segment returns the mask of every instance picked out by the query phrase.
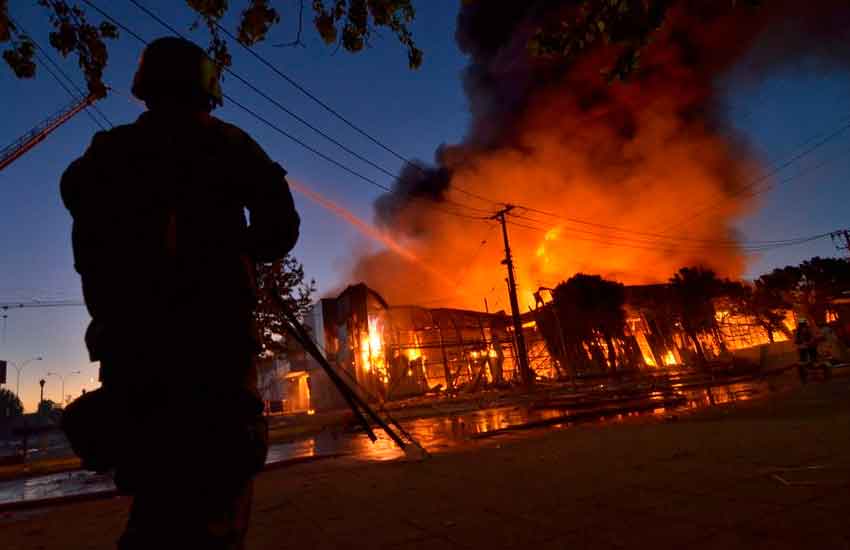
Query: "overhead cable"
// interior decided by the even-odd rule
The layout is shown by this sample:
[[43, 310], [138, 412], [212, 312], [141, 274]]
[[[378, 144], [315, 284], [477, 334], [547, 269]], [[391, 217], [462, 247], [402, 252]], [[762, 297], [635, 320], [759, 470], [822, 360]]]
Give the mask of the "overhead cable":
[[[331, 156], [322, 152], [293, 135], [227, 94], [223, 94], [224, 98], [251, 116], [315, 155], [361, 180], [386, 192], [392, 192], [391, 188], [359, 172], [337, 160]], [[125, 31], [143, 44], [148, 44], [148, 41], [89, 0], [82, 0], [89, 6], [120, 28]], [[443, 208], [441, 203], [420, 197], [411, 197], [412, 200], [424, 201], [433, 209], [457, 217], [479, 221], [485, 219], [481, 216], [474, 216]], [[183, 36], [175, 28], [133, 0], [129, 1], [147, 13], [163, 26], [178, 35]], [[486, 211], [462, 204], [446, 200], [444, 204], [485, 212]]]

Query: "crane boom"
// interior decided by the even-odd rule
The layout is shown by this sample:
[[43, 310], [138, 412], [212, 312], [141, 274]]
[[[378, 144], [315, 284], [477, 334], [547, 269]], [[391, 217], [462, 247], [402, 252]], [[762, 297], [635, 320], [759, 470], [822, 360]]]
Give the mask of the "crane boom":
[[94, 96], [90, 95], [75, 101], [60, 111], [50, 116], [14, 142], [0, 151], [0, 172], [8, 166], [44, 140], [51, 133], [90, 105], [96, 100]]

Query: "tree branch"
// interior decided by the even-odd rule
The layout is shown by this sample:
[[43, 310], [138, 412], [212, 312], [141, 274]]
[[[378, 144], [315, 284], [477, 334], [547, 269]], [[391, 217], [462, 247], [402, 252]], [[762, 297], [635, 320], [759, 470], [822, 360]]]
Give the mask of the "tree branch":
[[273, 47], [283, 48], [288, 47], [297, 47], [295, 46], [307, 47], [302, 41], [303, 24], [304, 10], [304, 0], [299, 0], [299, 8], [298, 25], [297, 32], [295, 40], [286, 43], [276, 44]]

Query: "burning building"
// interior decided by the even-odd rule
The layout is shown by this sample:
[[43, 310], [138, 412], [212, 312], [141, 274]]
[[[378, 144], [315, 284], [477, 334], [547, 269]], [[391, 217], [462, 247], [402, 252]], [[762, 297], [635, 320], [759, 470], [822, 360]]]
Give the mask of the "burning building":
[[606, 338], [601, 330], [595, 329], [578, 338], [574, 320], [563, 318], [552, 302], [537, 305], [535, 315], [541, 334], [561, 376], [568, 374], [572, 376], [582, 372], [608, 372], [619, 369], [661, 368], [697, 364], [699, 352], [694, 337], [708, 361], [733, 355], [743, 350], [754, 349], [768, 344], [787, 342], [795, 325], [795, 314], [786, 310], [783, 326], [770, 332], [754, 318], [739, 311], [735, 297], [723, 296], [712, 299], [715, 318], [711, 327], [690, 335], [684, 330], [681, 317], [672, 307], [675, 300], [672, 287], [667, 284], [625, 286], [624, 325], [622, 332]]
[[[450, 395], [520, 383], [515, 339], [510, 317], [503, 311], [494, 313], [448, 308], [429, 308], [412, 305], [390, 305], [376, 292], [363, 283], [349, 287], [338, 296], [321, 300], [306, 321], [329, 362], [368, 398], [384, 402], [425, 395]], [[538, 303], [538, 307], [522, 316], [524, 337], [527, 343], [530, 365], [538, 380], [566, 380], [582, 375], [605, 374], [615, 370], [657, 369], [695, 363], [696, 349], [670, 308], [670, 288], [667, 284], [626, 287], [625, 330], [609, 338], [600, 332], [578, 335], [575, 320], [561, 317], [551, 303]], [[300, 349], [291, 349], [282, 377], [277, 371], [276, 387], [283, 405], [272, 408], [286, 412], [304, 412], [344, 408], [346, 404], [320, 367]], [[697, 335], [709, 359], [765, 344], [772, 340], [758, 323], [734, 311], [728, 298], [717, 299], [717, 329]], [[772, 334], [774, 342], [787, 341], [787, 332]], [[266, 378], [274, 378], [276, 374], [266, 367]], [[789, 327], [793, 325], [793, 315], [789, 315]]]
[[[346, 288], [337, 298], [320, 300], [311, 321], [314, 335], [331, 363], [368, 394], [382, 401], [438, 392], [472, 391], [486, 386], [501, 385], [514, 381], [517, 375], [513, 337], [508, 317], [503, 313], [487, 313], [456, 309], [438, 308], [432, 309], [409, 305], [392, 307], [377, 293], [363, 283]], [[318, 409], [331, 408], [341, 404], [316, 364], [308, 367], [311, 393], [315, 395], [313, 406]]]

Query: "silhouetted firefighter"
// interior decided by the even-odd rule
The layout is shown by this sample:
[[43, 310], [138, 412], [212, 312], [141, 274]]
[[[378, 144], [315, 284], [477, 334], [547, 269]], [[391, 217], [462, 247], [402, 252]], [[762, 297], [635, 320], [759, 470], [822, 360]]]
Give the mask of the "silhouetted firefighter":
[[115, 482], [121, 491], [134, 497], [127, 528], [118, 545], [120, 549], [160, 548], [241, 549], [249, 519], [253, 476], [262, 468], [267, 450], [267, 431], [251, 358], [259, 350], [251, 316], [256, 301], [253, 280], [255, 262], [272, 262], [285, 256], [297, 241], [299, 221], [283, 171], [245, 132], [208, 114], [222, 103], [218, 69], [200, 47], [178, 38], [162, 38], [147, 46], [133, 84], [133, 93], [149, 107], [135, 123], [97, 134], [83, 157], [72, 163], [61, 180], [62, 197], [74, 220], [72, 236], [75, 263], [92, 320], [85, 337], [92, 361], [100, 361], [103, 389], [83, 395], [66, 413], [65, 429], [86, 468], [102, 471], [115, 469]]

